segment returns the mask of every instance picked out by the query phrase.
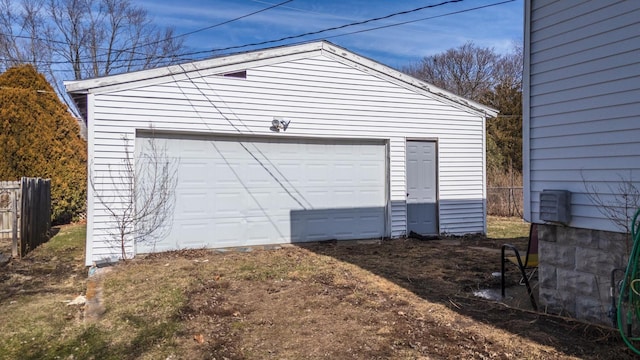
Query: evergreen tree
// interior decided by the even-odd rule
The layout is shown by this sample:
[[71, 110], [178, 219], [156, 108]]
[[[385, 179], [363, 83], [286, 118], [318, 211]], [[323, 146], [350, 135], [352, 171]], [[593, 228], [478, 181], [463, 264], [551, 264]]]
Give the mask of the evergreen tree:
[[0, 78], [0, 160], [0, 180], [18, 180], [21, 176], [51, 178], [52, 210], [52, 223], [56, 224], [68, 222], [85, 210], [87, 179], [87, 165], [86, 142], [81, 138], [78, 124], [67, 108], [59, 99], [51, 85], [29, 64], [8, 69]]

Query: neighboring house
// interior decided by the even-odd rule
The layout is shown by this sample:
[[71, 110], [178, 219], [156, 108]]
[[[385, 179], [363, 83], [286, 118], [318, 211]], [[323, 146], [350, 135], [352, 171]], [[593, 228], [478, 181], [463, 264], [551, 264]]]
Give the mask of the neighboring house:
[[[564, 313], [585, 320], [610, 324], [608, 313], [611, 301], [609, 295], [610, 276], [613, 269], [625, 267], [630, 248], [624, 229], [602, 213], [598, 203], [611, 204], [624, 202], [624, 191], [619, 191], [626, 182], [640, 189], [640, 1], [526, 0], [525, 5], [524, 154], [525, 221], [540, 223], [540, 300], [546, 311]], [[568, 208], [562, 209], [562, 202], [566, 195]], [[547, 190], [564, 190], [568, 193], [555, 192]]]
[[[83, 111], [88, 125], [88, 151], [92, 169], [90, 176], [95, 185], [88, 193], [87, 262], [118, 257], [119, 249], [108, 241], [108, 229], [114, 226], [96, 197], [113, 186], [108, 168], [121, 165], [127, 143], [131, 152], [152, 135], [166, 146], [169, 155], [179, 161], [176, 201], [169, 235], [152, 246], [130, 242], [130, 254], [185, 248], [214, 248], [301, 242], [306, 241], [401, 237], [413, 232], [421, 234], [451, 234], [486, 233], [485, 119], [498, 113], [493, 109], [462, 98], [325, 41], [256, 51], [150, 70], [66, 83], [66, 89]], [[289, 127], [273, 128], [274, 121]]]

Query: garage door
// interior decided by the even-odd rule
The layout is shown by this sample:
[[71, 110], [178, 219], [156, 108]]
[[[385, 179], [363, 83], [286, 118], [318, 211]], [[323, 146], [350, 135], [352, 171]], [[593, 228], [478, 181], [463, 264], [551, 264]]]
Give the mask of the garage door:
[[[178, 183], [175, 190], [176, 201], [169, 235], [154, 244], [136, 244], [139, 253], [185, 248], [244, 246], [337, 239], [359, 239], [385, 236], [386, 190], [386, 167], [384, 142], [332, 140], [285, 140], [279, 139], [187, 136], [154, 137], [157, 146], [166, 149], [168, 155], [178, 161]], [[144, 148], [151, 138], [141, 134], [136, 141], [136, 149]]]

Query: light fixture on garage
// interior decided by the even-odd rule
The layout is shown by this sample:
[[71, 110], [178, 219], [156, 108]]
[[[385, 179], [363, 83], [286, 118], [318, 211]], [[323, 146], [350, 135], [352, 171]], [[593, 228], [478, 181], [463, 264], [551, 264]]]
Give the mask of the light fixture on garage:
[[270, 128], [271, 131], [278, 132], [281, 130], [286, 131], [289, 125], [290, 121], [286, 121], [282, 118], [274, 117], [272, 121], [272, 125]]

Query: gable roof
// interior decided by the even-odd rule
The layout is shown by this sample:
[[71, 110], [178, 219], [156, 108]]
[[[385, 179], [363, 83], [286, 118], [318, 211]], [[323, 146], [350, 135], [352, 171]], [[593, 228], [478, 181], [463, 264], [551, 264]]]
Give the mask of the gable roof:
[[287, 61], [321, 55], [325, 56], [418, 93], [430, 95], [465, 111], [488, 117], [495, 117], [499, 112], [492, 108], [467, 99], [398, 71], [380, 63], [362, 56], [324, 40], [303, 44], [277, 47], [223, 56], [187, 63], [96, 78], [73, 81], [66, 81], [64, 84], [68, 93], [75, 102], [86, 122], [87, 116], [87, 103], [86, 96], [90, 93], [100, 93], [142, 86], [190, 77], [189, 74], [195, 73], [199, 76], [233, 73], [253, 67], [279, 63]]

